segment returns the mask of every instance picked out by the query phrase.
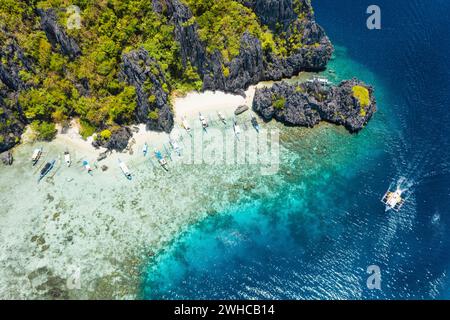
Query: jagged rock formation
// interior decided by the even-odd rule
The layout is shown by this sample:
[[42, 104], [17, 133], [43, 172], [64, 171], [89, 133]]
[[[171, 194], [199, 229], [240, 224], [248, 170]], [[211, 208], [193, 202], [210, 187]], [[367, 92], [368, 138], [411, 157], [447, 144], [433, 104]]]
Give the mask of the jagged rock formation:
[[[102, 147], [106, 148], [109, 150], [115, 150], [121, 152], [127, 148], [129, 141], [132, 137], [132, 132], [130, 128], [126, 127], [117, 127], [112, 129], [112, 133], [110, 138], [106, 141], [99, 139], [94, 141], [92, 144], [95, 148]], [[106, 153], [105, 156], [106, 158]]]
[[293, 0], [239, 0], [244, 5], [252, 9], [260, 19], [262, 23], [266, 25], [273, 31], [279, 31], [278, 29], [285, 31], [289, 26], [292, 23], [296, 20], [297, 16], [294, 10], [293, 4]]
[[25, 70], [29, 72], [33, 72], [32, 61], [26, 57], [22, 50], [17, 43], [16, 39], [5, 30], [0, 30], [8, 36], [7, 42], [0, 44], [0, 152], [10, 149], [18, 143], [23, 132], [26, 122], [24, 118], [20, 107], [17, 102], [17, 92], [26, 88], [27, 86], [20, 77], [20, 71]]
[[[262, 23], [267, 25], [275, 31], [286, 31], [288, 35], [294, 32], [302, 33], [302, 42], [306, 45], [289, 56], [283, 58], [272, 53], [265, 53], [259, 40], [248, 33], [244, 33], [241, 39], [240, 54], [229, 62], [224, 60], [219, 51], [207, 55], [205, 44], [201, 42], [197, 31], [198, 27], [196, 22], [191, 22], [192, 14], [189, 8], [178, 0], [153, 0], [153, 7], [156, 12], [167, 15], [175, 27], [175, 38], [180, 44], [181, 57], [184, 67], [189, 63], [196, 68], [203, 80], [203, 90], [218, 90], [241, 94], [252, 84], [267, 80], [279, 80], [285, 77], [291, 77], [302, 71], [320, 71], [324, 69], [332, 54], [333, 50], [331, 43], [323, 30], [314, 20], [309, 0], [298, 0], [303, 15], [307, 22], [297, 20], [298, 17], [294, 10], [293, 0], [259, 0], [239, 1], [256, 12]], [[224, 75], [224, 67], [230, 71], [228, 75]], [[281, 30], [277, 30], [278, 23], [282, 26]]]
[[48, 39], [52, 46], [55, 50], [60, 49], [62, 54], [66, 55], [72, 60], [81, 54], [81, 50], [75, 40], [68, 36], [64, 29], [58, 24], [57, 19], [55, 12], [51, 9], [47, 10], [38, 9], [37, 11], [41, 19], [41, 27], [45, 32]]
[[[309, 127], [313, 127], [321, 121], [325, 121], [339, 125], [343, 125], [350, 133], [355, 133], [361, 130], [368, 122], [376, 111], [376, 104], [373, 92], [373, 88], [356, 79], [344, 81], [337, 86], [329, 86], [316, 81], [312, 83], [303, 83], [297, 86], [288, 84], [284, 82], [277, 83], [270, 88], [257, 89], [253, 103], [253, 109], [268, 121], [273, 118], [288, 125]], [[361, 86], [368, 90], [370, 99], [370, 103], [364, 107], [354, 95], [352, 89], [356, 86]]]
[[173, 115], [169, 101], [169, 90], [158, 62], [149, 56], [147, 51], [142, 48], [131, 52], [122, 56], [122, 63], [119, 78], [136, 88], [137, 102], [136, 118], [138, 122], [146, 123], [148, 129], [152, 130], [170, 132], [174, 124]]
[[0, 153], [5, 151], [11, 148], [17, 144], [20, 140], [20, 136], [22, 135], [25, 125], [18, 115], [18, 111], [14, 111], [15, 106], [7, 106], [1, 94], [0, 95]]

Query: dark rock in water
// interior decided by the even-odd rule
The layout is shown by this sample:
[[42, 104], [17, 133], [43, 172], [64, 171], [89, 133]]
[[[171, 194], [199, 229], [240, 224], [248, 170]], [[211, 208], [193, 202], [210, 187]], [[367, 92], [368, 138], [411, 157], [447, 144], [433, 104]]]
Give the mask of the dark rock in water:
[[108, 166], [104, 165], [102, 165], [101, 168], [102, 171], [104, 172], [108, 170]]
[[67, 56], [72, 60], [81, 54], [81, 51], [78, 45], [74, 39], [68, 36], [63, 27], [60, 26], [57, 20], [57, 17], [53, 9], [46, 10], [38, 9], [37, 11], [41, 19], [41, 27], [45, 32], [48, 39], [54, 49], [60, 49], [63, 54]]
[[10, 165], [9, 166], [13, 164], [13, 160], [14, 160], [11, 152], [9, 150], [8, 152], [4, 152], [4, 153], [0, 155], [1, 161], [2, 159], [3, 164], [8, 165]]
[[99, 162], [107, 158], [109, 151], [105, 151], [105, 152], [100, 153], [98, 157], [97, 156], [97, 161]]
[[[311, 127], [315, 126], [321, 121], [325, 121], [339, 125], [343, 125], [350, 133], [355, 133], [361, 130], [368, 122], [376, 111], [376, 104], [372, 86], [367, 85], [356, 79], [344, 81], [338, 86], [328, 86], [317, 81], [310, 83], [303, 83], [299, 85], [291, 85], [284, 82], [277, 83], [270, 88], [257, 89], [255, 95], [253, 102], [253, 110], [258, 113], [267, 121], [273, 118], [288, 125]], [[354, 86], [364, 87], [369, 92], [369, 104], [364, 107], [353, 94]]]
[[240, 106], [236, 109], [234, 113], [236, 114], [234, 115], [239, 115], [249, 110], [249, 107], [245, 105], [242, 105]]
[[96, 148], [101, 147], [107, 148], [109, 150], [115, 150], [121, 153], [128, 146], [128, 142], [132, 136], [131, 130], [127, 127], [117, 127], [119, 128], [111, 129], [112, 133], [110, 138], [106, 142], [100, 139], [96, 140], [91, 144]]
[[174, 121], [169, 100], [169, 88], [158, 62], [154, 59], [150, 57], [145, 49], [141, 48], [123, 55], [119, 79], [128, 83], [136, 88], [137, 102], [136, 118], [139, 122], [147, 124], [147, 129], [152, 130], [170, 132], [174, 126]]

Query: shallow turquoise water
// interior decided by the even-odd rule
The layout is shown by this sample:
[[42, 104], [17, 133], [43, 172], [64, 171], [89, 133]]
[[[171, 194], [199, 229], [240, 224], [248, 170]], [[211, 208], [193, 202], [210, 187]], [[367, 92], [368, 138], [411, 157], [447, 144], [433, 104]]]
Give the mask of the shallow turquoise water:
[[[341, 281], [350, 287], [336, 296], [326, 290], [332, 287], [333, 274], [342, 266], [349, 269], [352, 261], [358, 258], [358, 252], [330, 252], [340, 238], [348, 236], [346, 224], [354, 211], [364, 210], [364, 205], [354, 200], [364, 195], [383, 211], [377, 195], [372, 188], [359, 190], [351, 185], [357, 177], [363, 176], [367, 181], [374, 178], [372, 173], [381, 162], [384, 146], [389, 137], [385, 115], [387, 95], [373, 74], [346, 56], [345, 48], [337, 47], [336, 56], [325, 75], [335, 83], [354, 75], [376, 86], [379, 111], [365, 130], [359, 135], [349, 135], [344, 129], [329, 125], [322, 125], [316, 129], [282, 128], [281, 142], [286, 151], [282, 153], [281, 169], [276, 178], [279, 182], [272, 188], [269, 196], [255, 196], [239, 203], [230, 203], [227, 209], [192, 226], [145, 266], [145, 275], [142, 286], [142, 294], [147, 299], [224, 298], [266, 298], [337, 297], [354, 297], [360, 289], [362, 280], [352, 273], [339, 275]], [[322, 268], [329, 268], [330, 280], [311, 266], [322, 263]], [[289, 274], [289, 285], [283, 277], [285, 272]], [[368, 223], [362, 215], [360, 225]], [[268, 183], [265, 178], [254, 183]], [[315, 284], [315, 277], [325, 277]]]

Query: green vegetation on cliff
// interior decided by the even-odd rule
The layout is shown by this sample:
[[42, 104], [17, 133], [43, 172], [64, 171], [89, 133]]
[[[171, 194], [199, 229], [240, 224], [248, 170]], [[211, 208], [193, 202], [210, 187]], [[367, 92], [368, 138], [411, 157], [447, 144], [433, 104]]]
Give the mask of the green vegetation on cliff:
[[[202, 78], [196, 68], [188, 61], [182, 64], [180, 43], [176, 40], [174, 22], [167, 13], [167, 1], [161, 1], [162, 13], [154, 12], [154, 0], [124, 0], [82, 1], [56, 0], [36, 1], [0, 0], [0, 63], [7, 65], [15, 64], [20, 70], [18, 74], [23, 85], [18, 92], [18, 104], [28, 122], [32, 123], [40, 138], [49, 139], [55, 130], [47, 125], [53, 123], [66, 124], [71, 117], [79, 117], [83, 136], [98, 132], [104, 132], [114, 126], [129, 124], [135, 120], [138, 93], [135, 87], [129, 86], [120, 76], [122, 56], [130, 51], [143, 47], [160, 67], [163, 75], [161, 87], [165, 92], [199, 90], [203, 87]], [[180, 0], [192, 11], [193, 17], [183, 25], [197, 24], [199, 38], [205, 45], [207, 54], [220, 53], [223, 59], [222, 73], [226, 79], [231, 73], [226, 64], [239, 54], [242, 36], [246, 31], [260, 40], [264, 51], [284, 56], [303, 46], [301, 24], [295, 24], [287, 31], [275, 31], [262, 24], [253, 10], [243, 5], [244, 1], [226, 0]], [[52, 10], [59, 28], [79, 47], [79, 53], [71, 55], [64, 51], [41, 25], [40, 10]], [[72, 3], [80, 8], [81, 23], [80, 28], [68, 28], [69, 15], [74, 12], [66, 10]], [[16, 43], [32, 67], [26, 69], [18, 56], [7, 56], [5, 48]], [[299, 20], [305, 19], [304, 1], [294, 0], [295, 10]], [[145, 97], [152, 106], [158, 98], [153, 93]], [[148, 113], [148, 119], [157, 120], [159, 115], [157, 110]]]

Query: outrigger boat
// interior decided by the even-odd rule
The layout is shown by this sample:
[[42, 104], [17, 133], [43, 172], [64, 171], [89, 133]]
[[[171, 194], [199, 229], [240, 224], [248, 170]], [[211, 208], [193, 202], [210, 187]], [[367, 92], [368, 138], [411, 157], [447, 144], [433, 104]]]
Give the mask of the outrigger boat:
[[155, 156], [157, 159], [159, 163], [163, 168], [164, 170], [168, 171], [168, 165], [166, 160], [163, 156], [160, 151], [156, 150], [158, 151], [155, 151]]
[[148, 150], [148, 144], [146, 143], [144, 143], [143, 149], [143, 153], [144, 157], [147, 156]]
[[65, 162], [68, 168], [69, 167], [71, 166], [71, 157], [69, 151], [66, 150], [64, 153], [64, 156]]
[[88, 161], [86, 160], [84, 160], [83, 163], [84, 168], [87, 170], [88, 174], [92, 175], [92, 171], [93, 171]]
[[175, 152], [180, 158], [181, 156], [181, 149], [178, 143], [175, 139], [170, 138], [170, 144]]
[[227, 124], [227, 121], [224, 115], [220, 112], [218, 112], [218, 116], [221, 122], [225, 125]]
[[238, 125], [236, 120], [234, 120], [234, 122], [233, 126], [235, 135], [238, 140], [240, 139], [241, 130], [240, 129], [239, 125]]
[[209, 126], [206, 118], [200, 113], [199, 114], [199, 118], [202, 125], [203, 131], [204, 129], [206, 133], [208, 127]]
[[38, 180], [38, 183], [52, 170], [56, 162], [56, 160], [52, 160], [51, 162], [46, 163], [44, 167], [42, 169], [40, 173], [40, 176]]
[[124, 162], [119, 159], [118, 161], [119, 165], [120, 168], [123, 173], [128, 180], [130, 180], [132, 179], [132, 175], [130, 171]]
[[307, 82], [312, 83], [316, 82], [316, 81], [320, 83], [321, 84], [326, 85], [330, 85], [331, 83], [328, 79], [320, 77], [314, 77], [311, 79], [307, 80]]
[[385, 204], [386, 207], [385, 212], [392, 210], [398, 212], [402, 207], [406, 201], [409, 196], [409, 192], [408, 188], [411, 185], [407, 185], [406, 188], [403, 185], [406, 179], [402, 178], [396, 184], [392, 183], [387, 191], [384, 195], [381, 201]]
[[191, 134], [191, 129], [187, 120], [186, 117], [183, 117], [182, 120], [182, 125], [185, 130], [186, 130], [189, 135]]
[[42, 154], [42, 148], [37, 148], [33, 150], [32, 160], [33, 166], [36, 165], [40, 158]]
[[260, 127], [255, 116], [253, 114], [251, 118], [251, 123], [252, 125], [259, 134], [260, 128]]

